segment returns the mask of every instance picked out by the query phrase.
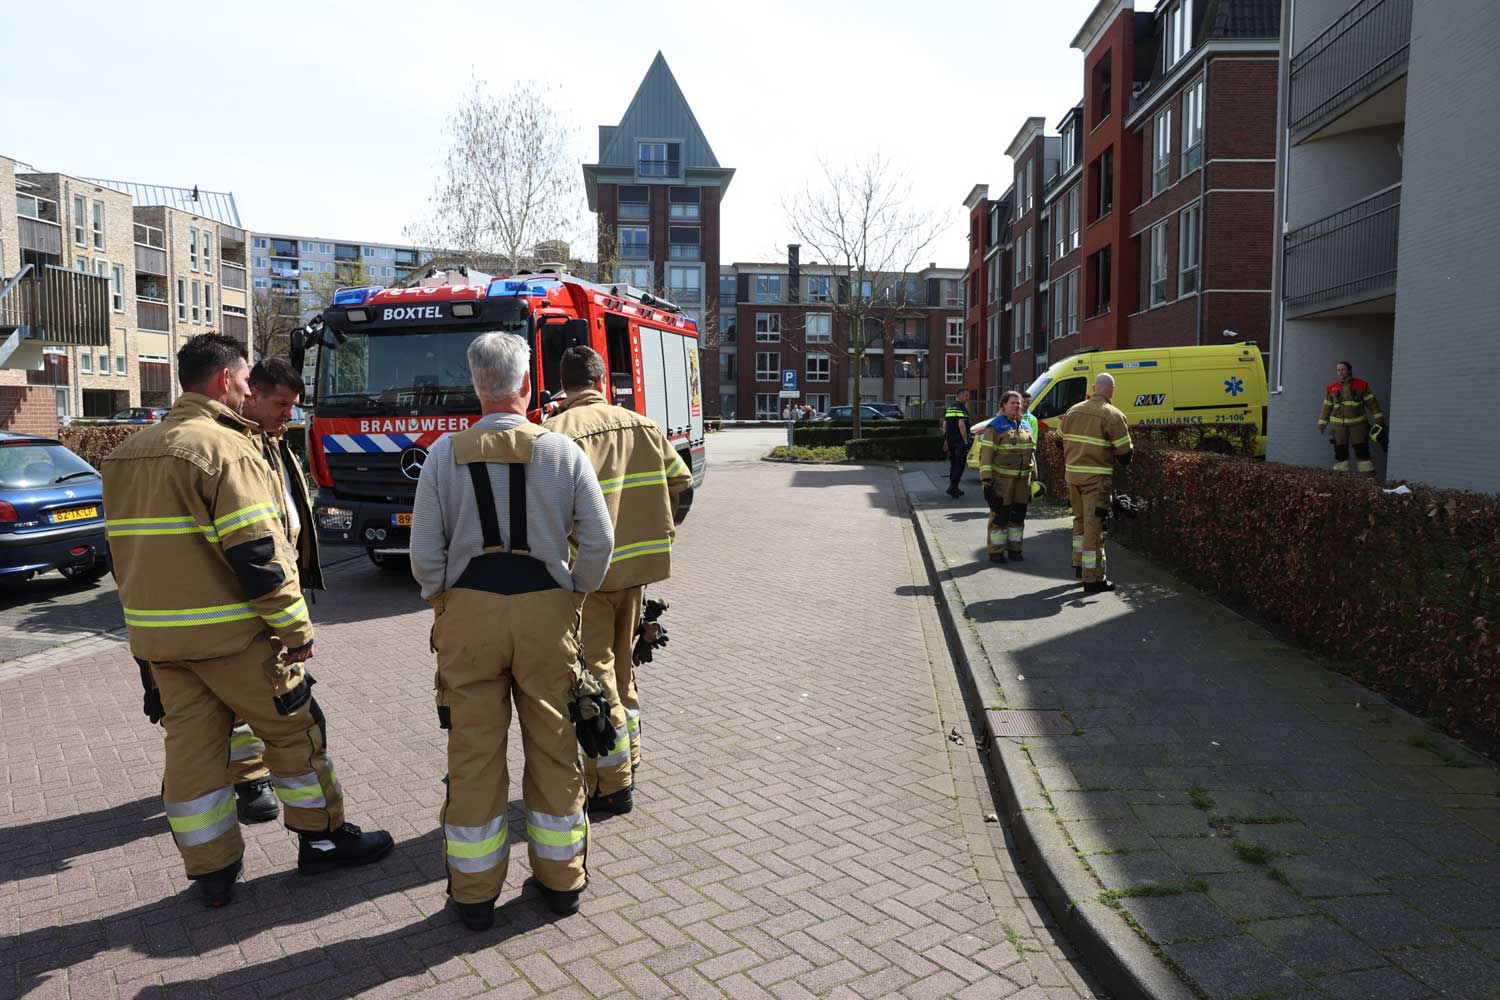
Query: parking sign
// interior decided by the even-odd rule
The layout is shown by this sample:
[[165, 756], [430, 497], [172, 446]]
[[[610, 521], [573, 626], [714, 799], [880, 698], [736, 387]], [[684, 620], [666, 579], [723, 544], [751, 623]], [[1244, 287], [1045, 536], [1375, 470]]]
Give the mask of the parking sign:
[[797, 383], [797, 369], [787, 369], [782, 371], [782, 378], [780, 398], [798, 398], [800, 394]]

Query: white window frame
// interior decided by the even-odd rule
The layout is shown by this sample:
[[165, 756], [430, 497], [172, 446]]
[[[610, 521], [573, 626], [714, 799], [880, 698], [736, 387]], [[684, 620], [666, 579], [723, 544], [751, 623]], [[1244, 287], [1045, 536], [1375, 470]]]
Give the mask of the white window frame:
[[1064, 276], [1053, 280], [1050, 288], [1052, 292], [1050, 303], [1052, 314], [1050, 325], [1050, 340], [1060, 340], [1064, 335], [1064, 331], [1066, 307], [1066, 292], [1068, 277]]
[[[619, 255], [622, 260], [650, 260], [650, 226], [639, 225], [617, 226], [617, 232], [619, 236]], [[638, 256], [632, 254], [627, 256], [624, 251], [626, 244], [624, 233], [638, 231], [645, 234], [644, 240], [641, 244], [644, 248], [644, 252]], [[630, 246], [635, 246], [637, 241], [632, 241]]]
[[1178, 262], [1179, 272], [1178, 297], [1198, 292], [1201, 285], [1201, 202], [1196, 202], [1180, 211], [1178, 215], [1179, 235], [1179, 251]]
[[[781, 379], [781, 351], [757, 351], [756, 355], [755, 382], [774, 382], [779, 383]], [[771, 359], [771, 365], [768, 369], [765, 365], [765, 359]]]
[[1067, 127], [1062, 133], [1061, 172], [1065, 174], [1076, 165], [1075, 144], [1074, 139], [1076, 124]]
[[782, 316], [778, 313], [763, 313], [756, 313], [755, 320], [756, 343], [780, 343], [782, 334]]
[[1068, 251], [1067, 239], [1069, 230], [1068, 221], [1069, 201], [1066, 194], [1055, 202], [1050, 216], [1052, 229], [1055, 234], [1053, 249], [1055, 259], [1061, 259]]
[[1170, 185], [1172, 118], [1171, 107], [1163, 109], [1154, 119], [1153, 124], [1152, 197], [1158, 195]]
[[268, 249], [268, 238], [262, 238], [258, 237], [253, 239], [253, 249]]
[[807, 302], [831, 302], [832, 286], [831, 277], [826, 275], [810, 275], [807, 279]]
[[780, 406], [779, 393], [755, 393], [755, 418], [760, 419], [779, 419]]
[[806, 314], [805, 321], [805, 338], [807, 344], [827, 344], [832, 342], [832, 313], [811, 312]]
[[194, 272], [199, 271], [199, 230], [195, 228], [190, 228], [190, 270]]
[[1013, 280], [1015, 285], [1019, 285], [1023, 282], [1024, 266], [1023, 256], [1024, 240], [1024, 233], [1017, 237], [1014, 243], [1012, 252], [1015, 258], [1014, 263], [1014, 275]]
[[106, 218], [105, 203], [101, 200], [94, 200], [92, 204], [93, 215], [91, 220], [92, 224], [93, 244], [94, 250], [105, 250], [105, 232]]
[[196, 323], [201, 322], [200, 317], [201, 285], [202, 283], [198, 280], [191, 280], [191, 322]]
[[[651, 269], [649, 265], [618, 265], [614, 268], [615, 274], [614, 283], [622, 283], [632, 285], [639, 288], [648, 289], [651, 283], [650, 273]], [[638, 281], [632, 279], [641, 278], [644, 273], [644, 280]]]
[[1069, 289], [1067, 297], [1068, 308], [1067, 335], [1073, 335], [1079, 332], [1082, 268], [1077, 268], [1069, 276]]
[[211, 324], [215, 324], [214, 307], [213, 298], [214, 286], [212, 282], [204, 282], [204, 306], [205, 322]]
[[818, 382], [818, 383], [831, 382], [831, 365], [832, 358], [830, 353], [821, 351], [807, 353], [807, 381], [811, 383]]
[[781, 274], [756, 274], [753, 291], [753, 300], [757, 302], [781, 302], [782, 291]]
[[121, 376], [128, 376], [127, 363], [127, 359], [125, 355], [115, 355], [115, 374]]
[[375, 258], [376, 248], [368, 246], [362, 246], [362, 258]]
[[1206, 94], [1205, 78], [1201, 75], [1183, 91], [1182, 161], [1181, 172], [1183, 176], [1201, 167], [1203, 162], [1204, 116], [1204, 102]]
[[1167, 255], [1168, 221], [1164, 220], [1151, 228], [1149, 250], [1149, 305], [1153, 307], [1169, 302], [1167, 295]]
[[113, 311], [120, 313], [125, 312], [123, 289], [123, 270], [121, 266], [109, 264], [109, 276], [111, 292], [111, 302]]
[[965, 342], [963, 319], [956, 317], [947, 317], [945, 324], [945, 344], [949, 347], [964, 348]]
[[1167, 13], [1166, 36], [1164, 50], [1164, 69], [1169, 69], [1174, 66], [1186, 56], [1191, 48], [1192, 21], [1191, 12], [1191, 0], [1182, 0]]
[[964, 356], [960, 353], [947, 353], [945, 357], [945, 384], [962, 384], [964, 371]]
[[201, 249], [202, 255], [203, 273], [210, 276], [213, 276], [213, 251], [212, 242], [209, 238], [211, 231], [205, 229], [202, 233], [202, 245]]
[[187, 284], [186, 279], [178, 277], [176, 281], [177, 305], [177, 317], [179, 321], [186, 322], [188, 319], [187, 290]]
[[1035, 228], [1027, 228], [1025, 235], [1025, 250], [1024, 254], [1025, 270], [1025, 276], [1028, 281], [1033, 277], [1034, 260], [1035, 252], [1034, 242]]
[[73, 226], [74, 246], [87, 249], [89, 245], [88, 199], [81, 195], [73, 195], [73, 209], [74, 215]]
[[105, 376], [113, 375], [112, 354], [107, 351], [99, 355], [99, 362], [97, 370], [97, 374]]
[[1080, 237], [1081, 229], [1081, 196], [1082, 182], [1074, 185], [1069, 195], [1070, 235], [1069, 234], [1070, 251], [1078, 249], [1081, 243]]
[[1033, 348], [1033, 322], [1034, 318], [1033, 309], [1033, 297], [1029, 296], [1023, 301], [1023, 350]]
[[91, 351], [82, 351], [79, 356], [79, 365], [81, 374], [93, 374], [93, 356]]

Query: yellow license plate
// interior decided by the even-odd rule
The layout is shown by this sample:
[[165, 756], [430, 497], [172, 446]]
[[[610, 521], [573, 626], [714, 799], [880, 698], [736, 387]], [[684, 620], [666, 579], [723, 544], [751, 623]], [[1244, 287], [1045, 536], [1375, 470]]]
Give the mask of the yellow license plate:
[[406, 513], [396, 513], [392, 515], [392, 524], [396, 526], [401, 526], [410, 527], [412, 523], [412, 514], [408, 512]]
[[69, 510], [55, 512], [50, 515], [52, 523], [61, 523], [95, 518], [99, 515], [97, 505]]

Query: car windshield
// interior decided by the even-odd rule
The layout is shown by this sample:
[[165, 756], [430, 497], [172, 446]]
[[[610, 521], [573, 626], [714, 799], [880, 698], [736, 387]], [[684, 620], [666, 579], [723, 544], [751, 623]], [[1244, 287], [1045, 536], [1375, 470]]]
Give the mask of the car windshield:
[[[369, 333], [347, 332], [345, 341], [332, 350], [325, 348], [319, 351], [317, 400], [319, 404], [347, 405], [367, 402], [390, 406], [459, 406], [476, 410], [478, 404], [471, 385], [466, 351], [477, 336], [503, 327], [462, 327], [458, 328], [418, 328]], [[524, 333], [524, 328], [505, 332]]]
[[59, 444], [31, 443], [0, 446], [0, 489], [22, 489], [50, 486], [65, 480], [81, 480], [87, 477], [97, 477], [96, 471], [80, 458]]

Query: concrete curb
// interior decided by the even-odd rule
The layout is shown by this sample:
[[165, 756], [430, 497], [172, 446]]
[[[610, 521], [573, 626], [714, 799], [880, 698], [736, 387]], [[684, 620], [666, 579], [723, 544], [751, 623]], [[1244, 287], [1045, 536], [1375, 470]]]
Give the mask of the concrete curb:
[[[1101, 889], [1081, 863], [1050, 810], [1050, 803], [1024, 749], [1010, 739], [997, 739], [986, 723], [984, 734], [1000, 797], [1017, 846], [1055, 919], [1101, 985], [1117, 1000], [1194, 1000], [1194, 994], [1119, 915], [1097, 900]], [[944, 634], [971, 697], [982, 706], [1000, 704], [1004, 700], [986, 652], [961, 616], [964, 603], [950, 572], [939, 569], [922, 513], [907, 493], [906, 497], [923, 561], [933, 586]]]

